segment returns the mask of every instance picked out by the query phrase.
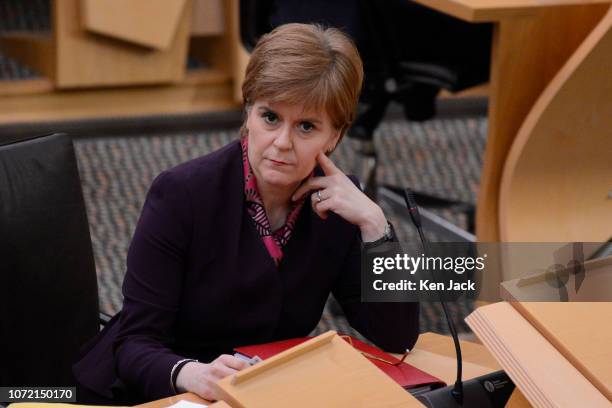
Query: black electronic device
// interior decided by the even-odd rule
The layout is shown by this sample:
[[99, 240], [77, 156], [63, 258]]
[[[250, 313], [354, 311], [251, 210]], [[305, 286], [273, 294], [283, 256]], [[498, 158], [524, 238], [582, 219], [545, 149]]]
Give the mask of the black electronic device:
[[416, 398], [426, 406], [432, 408], [452, 407], [483, 408], [504, 408], [516, 386], [504, 371], [501, 370], [462, 382], [463, 397], [463, 401], [460, 406], [452, 395], [453, 386], [440, 388], [417, 395]]

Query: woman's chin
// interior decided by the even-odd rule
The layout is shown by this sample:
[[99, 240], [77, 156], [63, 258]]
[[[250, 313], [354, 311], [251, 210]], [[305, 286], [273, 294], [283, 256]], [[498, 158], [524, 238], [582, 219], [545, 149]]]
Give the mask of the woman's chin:
[[275, 170], [267, 170], [262, 175], [262, 179], [266, 184], [280, 188], [285, 187], [290, 188], [295, 186], [295, 184], [299, 182], [295, 176], [295, 175], [291, 173], [287, 173]]

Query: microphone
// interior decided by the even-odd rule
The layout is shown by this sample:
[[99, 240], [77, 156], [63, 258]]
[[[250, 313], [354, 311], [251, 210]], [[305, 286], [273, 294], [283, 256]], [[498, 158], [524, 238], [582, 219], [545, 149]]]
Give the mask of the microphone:
[[[455, 383], [453, 388], [451, 394], [459, 406], [463, 406], [463, 394], [462, 371], [462, 359], [461, 348], [455, 326], [451, 317], [446, 303], [440, 295], [440, 300], [454, 344], [457, 360], [457, 374]], [[417, 230], [425, 252], [428, 253], [428, 242], [423, 233], [420, 214], [418, 208], [413, 192], [407, 188], [404, 191], [404, 198], [409, 211], [410, 216]]]
[[[504, 371], [499, 371], [472, 379], [466, 382], [467, 393], [464, 393], [464, 384], [462, 380], [462, 359], [461, 348], [457, 332], [446, 303], [439, 292], [440, 301], [454, 344], [457, 361], [457, 371], [455, 385], [437, 389], [417, 395], [416, 398], [430, 408], [447, 407], [504, 407], [514, 389], [514, 385], [508, 376]], [[423, 233], [420, 215], [414, 194], [410, 189], [406, 188], [403, 192], [406, 205], [411, 219], [417, 230], [425, 253], [429, 253], [429, 243]]]

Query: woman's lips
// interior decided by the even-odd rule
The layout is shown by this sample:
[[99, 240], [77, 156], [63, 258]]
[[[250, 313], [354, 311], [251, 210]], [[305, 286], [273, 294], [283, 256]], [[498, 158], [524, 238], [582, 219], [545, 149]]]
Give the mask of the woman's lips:
[[280, 161], [272, 159], [267, 159], [274, 165], [278, 166], [282, 166], [289, 165], [289, 163], [282, 161]]

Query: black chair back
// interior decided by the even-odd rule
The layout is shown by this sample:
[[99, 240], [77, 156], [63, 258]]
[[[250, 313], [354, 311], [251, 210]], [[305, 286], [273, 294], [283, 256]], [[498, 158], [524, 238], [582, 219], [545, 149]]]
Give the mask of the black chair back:
[[0, 386], [75, 386], [71, 368], [78, 358], [80, 346], [93, 337], [99, 331], [97, 280], [87, 218], [72, 141], [66, 135], [54, 134], [0, 145]]
[[260, 36], [272, 30], [270, 19], [270, 15], [273, 10], [273, 0], [240, 0], [240, 31], [241, 41], [247, 50], [250, 51], [254, 48]]
[[408, 0], [375, 1], [371, 0], [336, 0], [332, 2], [321, 0], [304, 1], [298, 0], [240, 0], [240, 28], [242, 42], [248, 50], [252, 49], [261, 35], [282, 24], [291, 22], [316, 23], [340, 28], [352, 36], [358, 46], [364, 65], [365, 81], [360, 101], [369, 107], [358, 116], [348, 136], [371, 141], [374, 131], [380, 122], [390, 101], [394, 100], [403, 106], [407, 120], [425, 120], [435, 116], [435, 100], [440, 88], [455, 92], [488, 81], [492, 24], [470, 24], [440, 13]]

